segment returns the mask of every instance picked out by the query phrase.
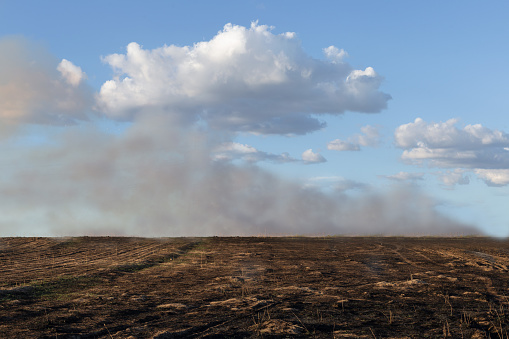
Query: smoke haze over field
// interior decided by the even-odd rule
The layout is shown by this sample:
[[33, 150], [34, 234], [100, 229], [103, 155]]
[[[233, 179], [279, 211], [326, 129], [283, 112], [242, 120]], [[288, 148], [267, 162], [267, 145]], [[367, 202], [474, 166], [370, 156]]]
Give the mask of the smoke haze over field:
[[[316, 148], [305, 147], [297, 156], [267, 152], [235, 141], [238, 134], [292, 136], [303, 135], [325, 128], [326, 123], [320, 119], [327, 114], [335, 116], [346, 112], [377, 113], [386, 108], [391, 96], [379, 90], [383, 79], [372, 67], [356, 69], [344, 61], [346, 52], [333, 46], [323, 48], [324, 60], [318, 60], [306, 54], [293, 33], [273, 34], [270, 27], [253, 23], [249, 28], [228, 24], [210, 40], [182, 47], [172, 45], [149, 50], [136, 43], [129, 43], [125, 54], [109, 54], [102, 59], [115, 73], [94, 95], [86, 83], [87, 76], [80, 67], [65, 59], [59, 62], [46, 52], [35, 52], [29, 41], [15, 38], [0, 41], [0, 105], [1, 133], [6, 141], [0, 147], [3, 157], [0, 178], [0, 236], [19, 235], [122, 235], [157, 236], [379, 234], [395, 235], [474, 234], [474, 228], [441, 214], [436, 207], [443, 203], [424, 193], [415, 185], [402, 183], [389, 188], [378, 189], [370, 185], [347, 181], [331, 190], [284, 178], [256, 164], [263, 161], [318, 166], [328, 161]], [[378, 146], [381, 137], [377, 126], [361, 127], [362, 133], [346, 139], [337, 139], [323, 145], [332, 151], [360, 151], [364, 148]], [[421, 147], [420, 140], [433, 137], [423, 133], [414, 138], [416, 128], [426, 129], [420, 119], [399, 131], [398, 146], [416, 151]], [[497, 150], [502, 153], [509, 137], [474, 126], [475, 132], [498, 136]], [[385, 178], [399, 180], [424, 177], [401, 172]], [[117, 126], [126, 123], [114, 133], [103, 128], [101, 121]]]
[[[370, 234], [458, 234], [469, 230], [439, 214], [435, 209], [436, 202], [420, 193], [417, 189], [400, 187], [385, 195], [367, 191], [354, 199], [342, 191], [324, 193], [318, 189], [282, 179], [254, 165], [235, 165], [228, 161], [215, 160], [210, 156], [216, 145], [225, 141], [197, 128], [184, 128], [166, 116], [158, 115], [138, 120], [122, 135], [116, 136], [77, 127], [59, 136], [51, 145], [36, 145], [22, 157], [32, 160], [8, 174], [4, 173], [0, 189], [1, 197], [2, 231], [6, 235], [24, 228], [27, 223], [34, 229], [47, 227], [53, 235], [107, 234], [153, 236], [209, 235]], [[4, 219], [11, 214], [13, 219]]]

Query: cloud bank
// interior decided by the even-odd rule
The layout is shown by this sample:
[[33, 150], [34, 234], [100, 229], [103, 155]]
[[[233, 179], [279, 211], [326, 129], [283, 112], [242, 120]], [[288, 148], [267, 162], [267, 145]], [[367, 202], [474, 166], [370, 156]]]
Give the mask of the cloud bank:
[[509, 134], [498, 130], [492, 130], [479, 124], [458, 127], [458, 119], [451, 119], [445, 122], [435, 123], [428, 123], [418, 117], [414, 122], [399, 126], [395, 132], [395, 141], [397, 146], [404, 149], [401, 159], [411, 163], [421, 165], [426, 164], [433, 167], [456, 169], [442, 177], [445, 184], [466, 184], [470, 181], [463, 174], [465, 169], [474, 173], [489, 185], [494, 186], [503, 186], [509, 184]]
[[374, 113], [386, 108], [390, 96], [378, 90], [382, 79], [371, 67], [361, 70], [356, 70], [342, 60], [346, 53], [333, 46], [324, 49], [327, 60], [315, 60], [305, 53], [294, 33], [273, 34], [270, 27], [253, 23], [249, 28], [228, 24], [210, 40], [183, 47], [173, 45], [147, 50], [136, 43], [130, 43], [125, 54], [112, 54], [104, 57], [104, 61], [115, 71], [115, 77], [104, 83], [98, 96], [99, 107], [110, 117], [116, 119], [128, 119], [153, 112], [163, 112], [177, 116], [183, 121], [195, 121], [199, 119], [215, 129], [237, 132], [249, 132], [263, 134], [305, 134], [322, 128], [326, 125], [315, 116], [322, 114], [341, 114], [347, 111]]

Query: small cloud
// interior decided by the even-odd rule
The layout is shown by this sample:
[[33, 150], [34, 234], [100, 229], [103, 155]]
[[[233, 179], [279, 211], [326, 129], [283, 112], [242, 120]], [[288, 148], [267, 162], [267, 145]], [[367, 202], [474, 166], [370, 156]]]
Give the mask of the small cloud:
[[66, 82], [75, 87], [79, 86], [82, 80], [86, 79], [86, 75], [81, 69], [81, 68], [75, 65], [71, 62], [63, 58], [57, 67], [57, 69], [65, 80]]
[[302, 153], [302, 159], [305, 163], [309, 164], [316, 163], [322, 163], [327, 161], [321, 154], [312, 152], [312, 149], [308, 149]]
[[349, 142], [343, 141], [339, 139], [335, 139], [327, 144], [327, 149], [329, 150], [344, 151], [360, 151], [360, 145]]
[[355, 135], [348, 138], [346, 142], [339, 139], [336, 139], [328, 143], [327, 149], [331, 150], [342, 151], [360, 151], [361, 146], [366, 147], [374, 147], [378, 146], [380, 138], [380, 134], [378, 128], [370, 125], [365, 126], [361, 127], [361, 133]]
[[331, 60], [331, 62], [336, 63], [342, 62], [344, 58], [348, 56], [348, 53], [342, 49], [338, 49], [338, 48], [332, 45], [328, 47], [323, 49], [323, 51], [327, 59]]
[[438, 176], [441, 181], [447, 186], [462, 185], [466, 185], [470, 183], [470, 179], [468, 175], [465, 175], [466, 171], [462, 169], [455, 169], [451, 171], [447, 171], [438, 173]]
[[349, 75], [346, 80], [349, 81], [353, 81], [357, 79], [361, 79], [376, 78], [377, 74], [372, 67], [368, 67], [364, 70], [353, 70]]

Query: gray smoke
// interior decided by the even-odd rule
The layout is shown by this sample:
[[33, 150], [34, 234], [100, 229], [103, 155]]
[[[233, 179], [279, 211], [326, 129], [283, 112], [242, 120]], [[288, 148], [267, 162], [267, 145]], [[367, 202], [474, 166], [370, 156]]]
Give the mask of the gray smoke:
[[398, 188], [387, 194], [366, 193], [362, 196], [354, 198], [342, 192], [328, 193], [280, 178], [254, 165], [236, 165], [227, 161], [216, 161], [211, 155], [216, 147], [226, 141], [224, 136], [214, 134], [180, 122], [163, 115], [153, 115], [135, 121], [127, 131], [119, 135], [104, 133], [89, 125], [72, 127], [50, 138], [50, 142], [33, 146], [26, 153], [12, 152], [8, 160], [12, 166], [4, 171], [0, 183], [0, 225], [2, 235], [36, 234], [71, 235], [203, 236], [220, 235], [248, 235], [399, 234], [416, 235], [473, 233], [472, 229], [448, 219], [435, 210], [436, 202], [412, 188]]
[[84, 111], [93, 104], [93, 96], [91, 90], [84, 81], [86, 76], [81, 69], [65, 59], [60, 61], [50, 54], [43, 46], [18, 36], [0, 38], [0, 140], [15, 133], [20, 125], [27, 124], [67, 125], [88, 119]]

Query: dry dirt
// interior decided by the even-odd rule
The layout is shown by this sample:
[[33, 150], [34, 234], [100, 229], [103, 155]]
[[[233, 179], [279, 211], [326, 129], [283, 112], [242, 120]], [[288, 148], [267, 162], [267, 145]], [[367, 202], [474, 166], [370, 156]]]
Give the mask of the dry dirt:
[[509, 338], [509, 242], [477, 237], [457, 238], [340, 237], [298, 238], [235, 237], [146, 239], [142, 238], [81, 237], [77, 238], [0, 238], [0, 338], [243, 338], [247, 337], [316, 338]]

